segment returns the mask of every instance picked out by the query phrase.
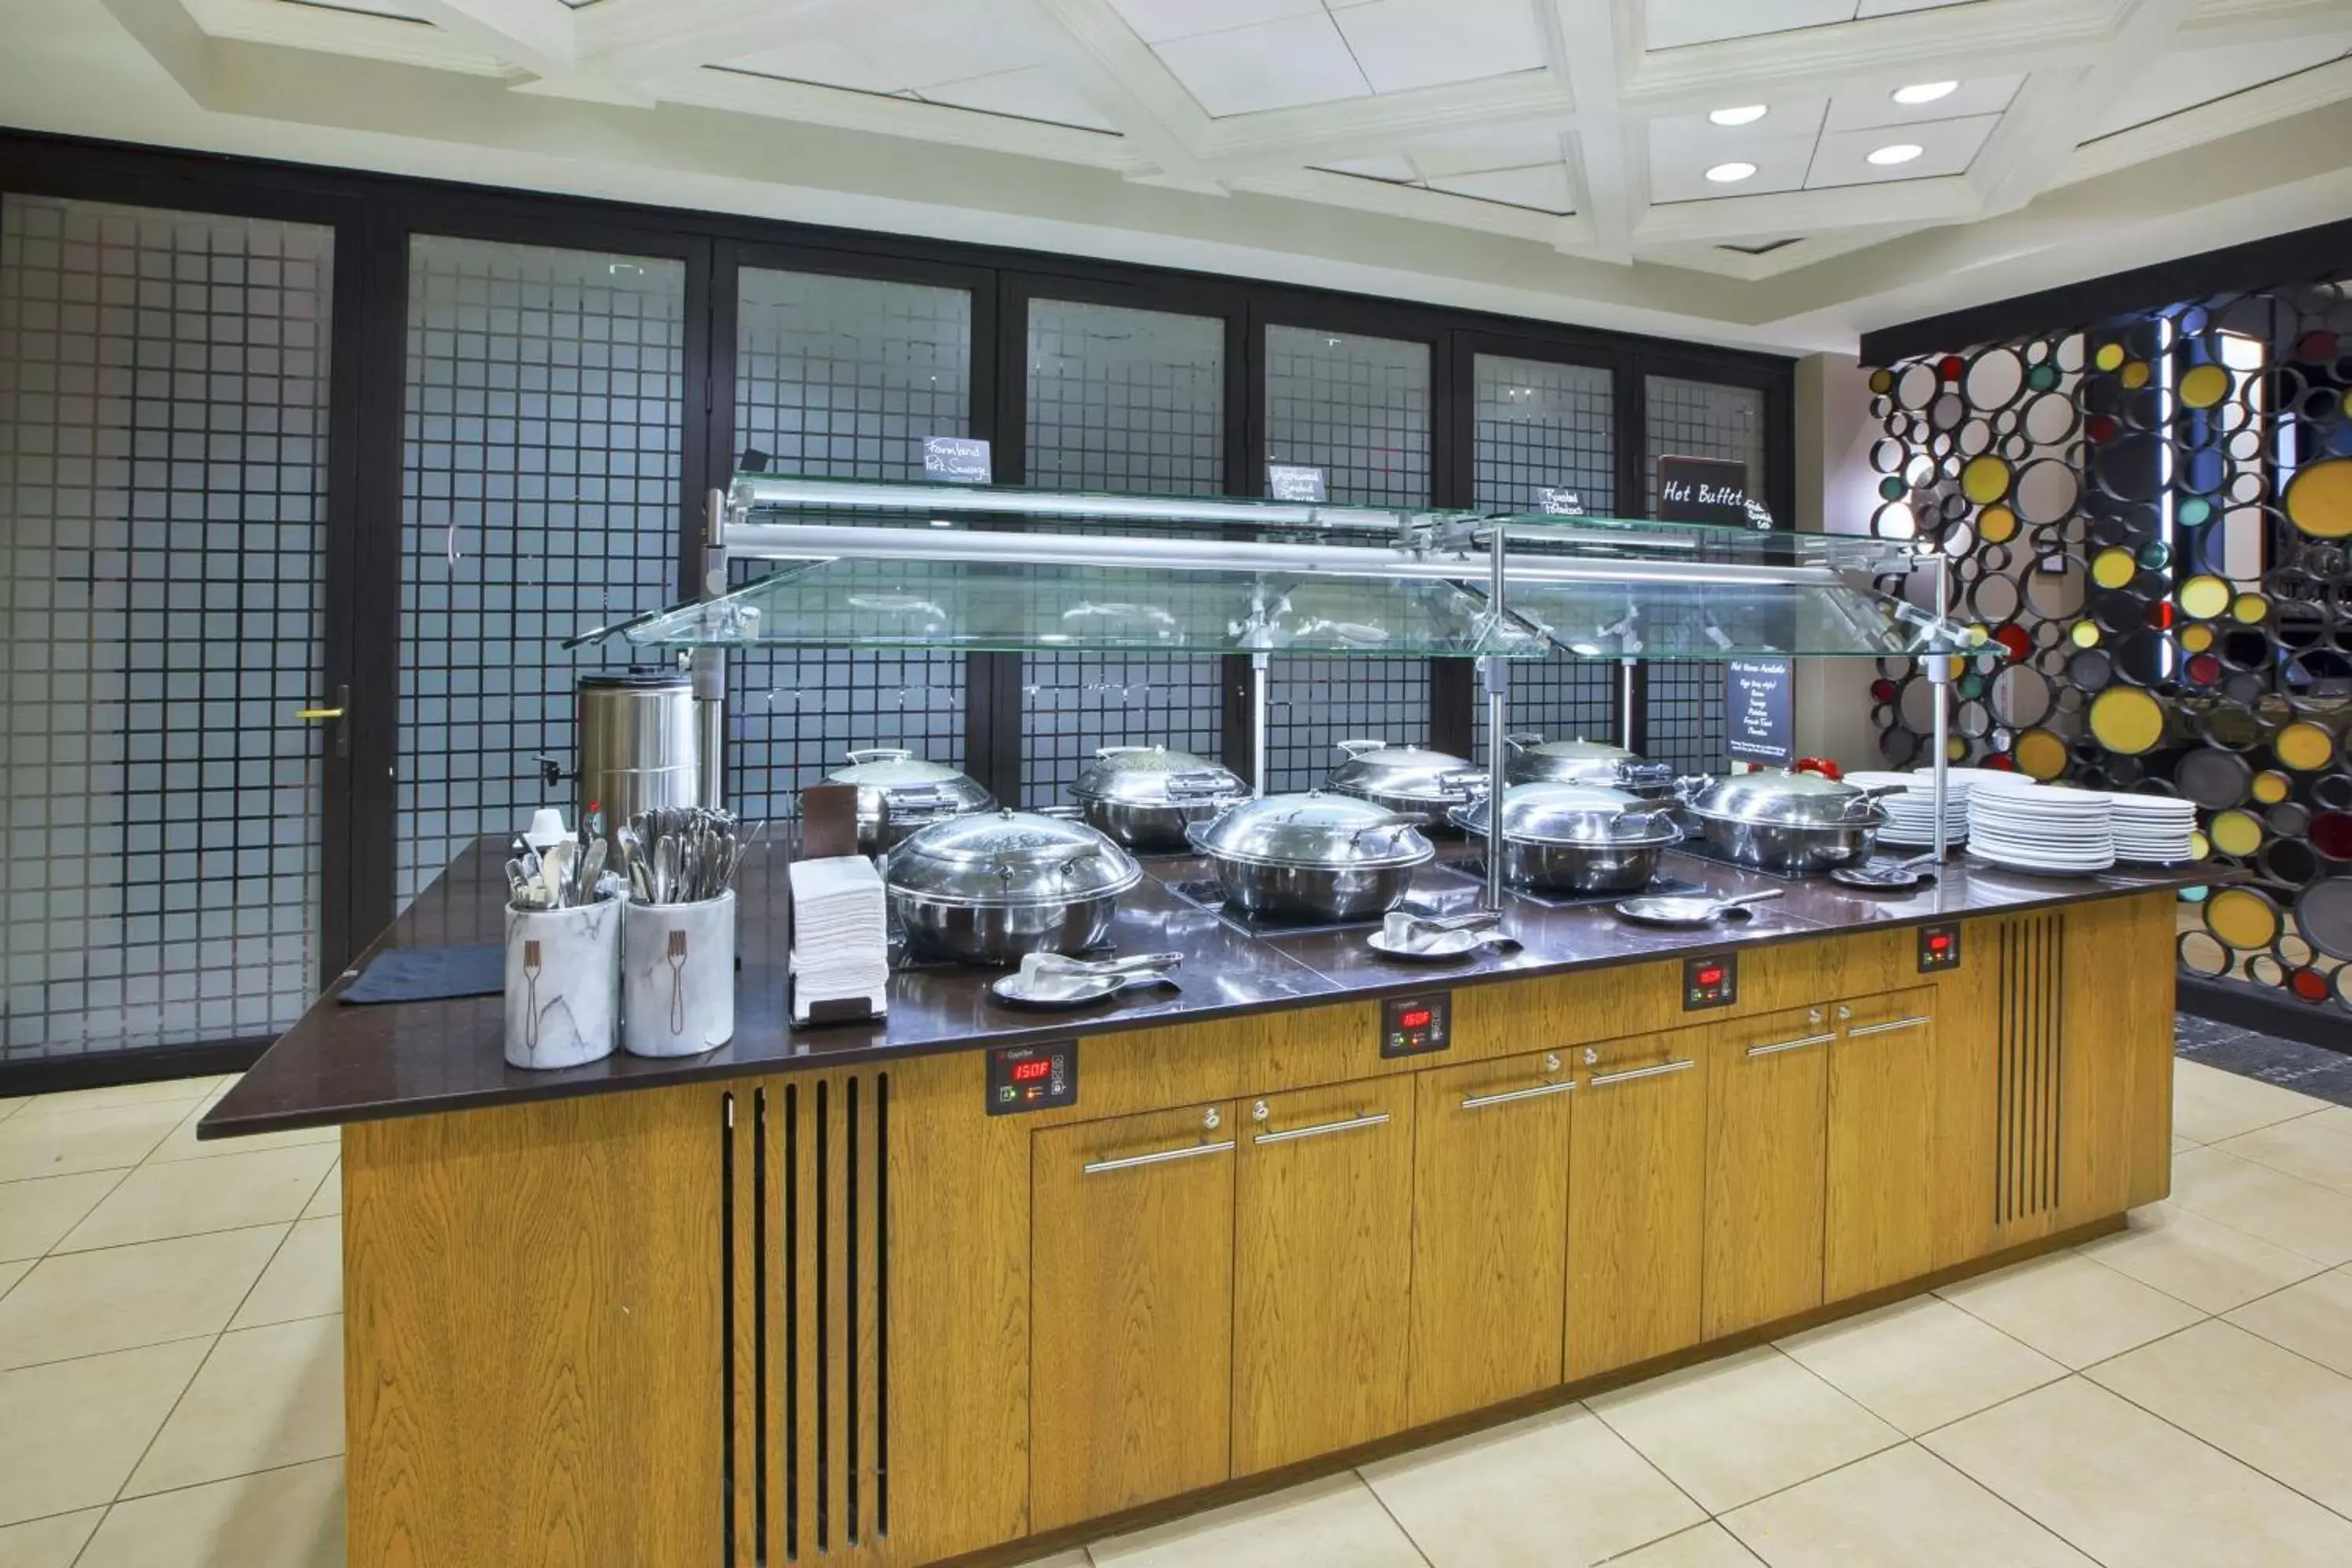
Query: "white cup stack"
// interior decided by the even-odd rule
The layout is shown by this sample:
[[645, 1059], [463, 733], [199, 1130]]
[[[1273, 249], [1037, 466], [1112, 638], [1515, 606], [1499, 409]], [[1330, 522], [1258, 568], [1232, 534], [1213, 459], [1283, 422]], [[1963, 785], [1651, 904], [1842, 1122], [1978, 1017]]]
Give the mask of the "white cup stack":
[[1979, 780], [1969, 794], [1969, 854], [1975, 858], [2000, 868], [2051, 875], [2081, 875], [2110, 868], [2116, 858], [2111, 797], [2104, 793], [2046, 786], [2010, 776], [1996, 781]]
[[2112, 795], [2113, 831], [2117, 859], [2135, 863], [2168, 864], [2194, 858], [2193, 835], [2197, 820], [2197, 805], [2192, 801], [2168, 795], [2122, 793]]

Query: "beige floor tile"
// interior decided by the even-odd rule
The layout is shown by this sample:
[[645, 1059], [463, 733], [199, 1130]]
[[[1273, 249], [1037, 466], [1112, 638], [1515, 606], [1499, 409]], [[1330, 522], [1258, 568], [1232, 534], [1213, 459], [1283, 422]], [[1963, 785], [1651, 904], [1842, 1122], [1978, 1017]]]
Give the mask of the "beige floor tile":
[[136, 1165], [166, 1138], [189, 1109], [179, 1102], [134, 1104], [52, 1114], [33, 1107], [0, 1122], [0, 1184]]
[[1717, 1514], [1901, 1440], [1901, 1434], [1777, 1349], [1761, 1347], [1596, 1397], [1587, 1402], [1610, 1426], [1711, 1513]]
[[2077, 1247], [2079, 1254], [2210, 1313], [2221, 1313], [2321, 1271], [2323, 1264], [2166, 1201], [2132, 1212], [2127, 1230]]
[[1922, 1444], [2094, 1558], [2115, 1568], [2340, 1568], [2352, 1559], [2352, 1524], [2188, 1434], [2079, 1376], [2038, 1390], [1921, 1438]]
[[37, 1258], [50, 1250], [124, 1178], [121, 1171], [103, 1171], [0, 1184], [0, 1260]]
[[44, 1258], [0, 1303], [0, 1368], [22, 1366], [219, 1332], [226, 1324], [290, 1227], [280, 1225]]
[[1608, 1568], [1757, 1568], [1760, 1561], [1720, 1525], [1710, 1521], [1612, 1560]]
[[339, 1455], [343, 1452], [342, 1320], [340, 1316], [313, 1318], [223, 1334], [123, 1490], [125, 1496], [142, 1495]]
[[1089, 1545], [1096, 1568], [1297, 1568], [1305, 1564], [1347, 1564], [1349, 1568], [1424, 1568], [1423, 1557], [1361, 1481], [1350, 1472]]
[[1996, 1563], [2004, 1568], [2097, 1568], [2091, 1560], [1924, 1448], [1906, 1443], [1730, 1512], [1720, 1522], [1775, 1568], [1977, 1568]]
[[203, 1341], [192, 1341], [0, 1373], [0, 1522], [9, 1523], [110, 1502], [193, 1377], [207, 1348]]
[[130, 1173], [58, 1245], [58, 1251], [73, 1251], [296, 1220], [336, 1157], [332, 1149], [316, 1147], [262, 1151], [169, 1165], [149, 1165]]
[[37, 1259], [22, 1259], [0, 1264], [0, 1297], [5, 1297], [12, 1287], [32, 1269]]
[[1074, 1549], [1046, 1557], [1034, 1559], [1017, 1565], [1017, 1568], [1091, 1568], [1091, 1560], [1084, 1549]]
[[2216, 1320], [2090, 1370], [2086, 1376], [2340, 1513], [2352, 1514], [2352, 1380], [2233, 1325]]
[[1703, 1521], [1706, 1513], [1590, 1410], [1570, 1406], [1361, 1468], [1367, 1483], [1434, 1568], [1560, 1568], [1595, 1563]]
[[0, 1121], [4, 1121], [30, 1101], [28, 1097], [18, 1098], [0, 1098]]
[[2280, 1087], [2180, 1058], [2175, 1063], [2174, 1131], [2201, 1143], [2210, 1143], [2295, 1117], [2326, 1110], [2328, 1102]]
[[2344, 1194], [2352, 1194], [2352, 1121], [2340, 1121], [2323, 1113], [2285, 1121], [2223, 1141], [2212, 1146], [2238, 1157], [2253, 1160], [2300, 1179]]
[[1782, 1341], [1780, 1350], [1897, 1428], [1914, 1436], [2066, 1374], [2065, 1367], [1937, 1297], [1925, 1294]]
[[2172, 1137], [2172, 1152], [2176, 1154], [2201, 1146], [2197, 1141], [2177, 1133]]
[[40, 1095], [33, 1099], [34, 1114], [75, 1111], [142, 1104], [173, 1103], [188, 1104], [205, 1100], [223, 1082], [218, 1074], [195, 1078], [121, 1085]]
[[[2212, 1147], [2176, 1157], [2171, 1203], [2330, 1266], [2352, 1262], [2352, 1197], [2301, 1180], [2261, 1163], [2242, 1159]], [[0, 1125], [0, 1138], [8, 1131]]]
[[2060, 1252], [1940, 1289], [1937, 1294], [2043, 1354], [2077, 1369], [2197, 1322], [2205, 1315], [2197, 1309], [2072, 1252]]
[[209, 1102], [192, 1108], [148, 1157], [149, 1163], [161, 1164], [236, 1154], [327, 1144], [340, 1149], [341, 1129], [332, 1126], [205, 1141], [196, 1139], [195, 1128], [210, 1107]]
[[2352, 1376], [2352, 1266], [2319, 1275], [2227, 1314], [2231, 1321], [2347, 1376]]
[[125, 1501], [110, 1510], [75, 1568], [342, 1568], [345, 1563], [343, 1467], [339, 1458]]
[[329, 1215], [320, 1219], [297, 1222], [229, 1325], [234, 1330], [341, 1312], [341, 1234], [340, 1215]]
[[104, 1514], [103, 1508], [96, 1508], [0, 1528], [0, 1568], [70, 1568]]
[[338, 1160], [303, 1211], [302, 1216], [305, 1220], [330, 1215], [339, 1215], [342, 1211], [342, 1192], [341, 1165]]

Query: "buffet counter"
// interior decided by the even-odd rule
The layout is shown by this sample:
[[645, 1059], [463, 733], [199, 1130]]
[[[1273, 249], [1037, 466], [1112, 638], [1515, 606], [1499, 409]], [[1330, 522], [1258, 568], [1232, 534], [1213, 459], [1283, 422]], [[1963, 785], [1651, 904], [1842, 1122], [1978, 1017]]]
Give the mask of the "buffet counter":
[[[1636, 929], [1607, 911], [1513, 899], [1501, 929], [1521, 945], [1433, 967], [1379, 958], [1357, 931], [1251, 936], [1179, 893], [1202, 863], [1161, 859], [1121, 902], [1112, 937], [1120, 952], [1181, 951], [1177, 991], [1138, 991], [1075, 1016], [1013, 1012], [986, 995], [987, 971], [921, 966], [894, 973], [886, 1020], [791, 1032], [784, 1026], [782, 858], [754, 858], [740, 877], [741, 973], [734, 1042], [708, 1056], [524, 1073], [504, 1064], [498, 997], [353, 1008], [325, 996], [203, 1121], [203, 1138], [342, 1122], [350, 1536], [353, 1566], [539, 1563], [919, 1564], [1171, 1508], [1331, 1466], [1403, 1436], [1516, 1413], [2091, 1233], [2168, 1189], [2174, 889], [2210, 874], [2037, 879], [1954, 863], [1936, 885], [1892, 896], [1762, 877], [1676, 853], [1667, 872], [1727, 892], [1782, 886], [1785, 896], [1709, 930]], [[499, 941], [506, 885], [488, 841], [463, 855], [373, 949]]]

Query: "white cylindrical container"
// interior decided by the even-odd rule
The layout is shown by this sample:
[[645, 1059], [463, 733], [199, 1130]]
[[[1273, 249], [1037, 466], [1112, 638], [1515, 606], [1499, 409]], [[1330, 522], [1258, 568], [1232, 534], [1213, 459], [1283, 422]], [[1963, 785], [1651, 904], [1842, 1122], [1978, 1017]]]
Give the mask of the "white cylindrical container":
[[618, 950], [623, 905], [609, 900], [558, 910], [508, 909], [506, 919], [504, 1058], [521, 1069], [576, 1067], [609, 1056], [615, 1047], [618, 1020]]
[[709, 1051], [730, 1040], [734, 1029], [736, 899], [731, 889], [714, 899], [682, 904], [628, 903], [625, 909], [622, 948], [623, 1048], [646, 1058], [688, 1056]]

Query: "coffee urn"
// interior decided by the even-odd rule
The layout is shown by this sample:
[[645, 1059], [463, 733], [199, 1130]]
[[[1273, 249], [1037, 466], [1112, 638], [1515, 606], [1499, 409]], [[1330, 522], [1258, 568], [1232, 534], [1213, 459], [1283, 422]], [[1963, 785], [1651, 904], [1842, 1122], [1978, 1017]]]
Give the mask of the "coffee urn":
[[656, 807], [684, 807], [702, 804], [702, 750], [694, 683], [686, 672], [667, 668], [634, 668], [625, 671], [583, 675], [577, 684], [577, 713], [580, 745], [579, 806], [583, 821], [591, 806], [600, 810], [608, 834], [626, 823], [633, 815]]

